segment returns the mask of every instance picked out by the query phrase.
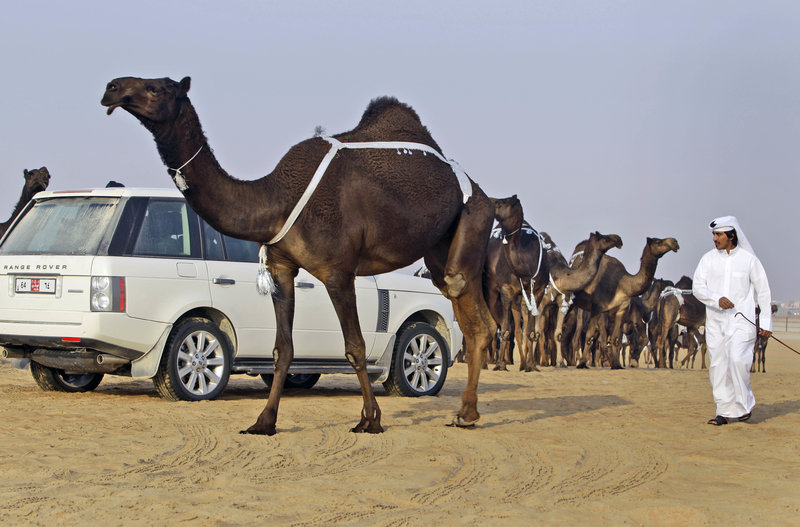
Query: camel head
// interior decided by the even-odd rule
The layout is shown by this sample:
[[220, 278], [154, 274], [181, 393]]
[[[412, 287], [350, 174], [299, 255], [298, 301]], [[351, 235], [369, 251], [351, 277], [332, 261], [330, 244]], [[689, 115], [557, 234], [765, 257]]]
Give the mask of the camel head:
[[510, 197], [498, 199], [496, 198], [490, 198], [495, 208], [495, 217], [498, 221], [501, 227], [508, 233], [516, 231], [521, 228], [523, 221], [523, 213], [521, 204], [516, 195]]
[[50, 176], [48, 169], [45, 167], [40, 167], [42, 168], [30, 170], [24, 169], [25, 189], [31, 197], [38, 192], [46, 190], [49, 184]]
[[647, 248], [653, 255], [659, 258], [670, 251], [678, 252], [679, 248], [679, 244], [675, 238], [663, 238], [665, 239], [647, 237]]
[[604, 253], [613, 248], [621, 248], [623, 244], [621, 237], [615, 234], [604, 235], [596, 231], [590, 234], [589, 239], [589, 244], [595, 244], [600, 251]]
[[144, 123], [151, 122], [164, 122], [174, 120], [178, 115], [182, 102], [186, 101], [190, 85], [190, 77], [184, 77], [179, 83], [169, 78], [151, 79], [146, 79], [131, 77], [122, 77], [113, 80], [107, 84], [101, 105], [108, 107], [107, 114], [109, 115], [119, 106]]

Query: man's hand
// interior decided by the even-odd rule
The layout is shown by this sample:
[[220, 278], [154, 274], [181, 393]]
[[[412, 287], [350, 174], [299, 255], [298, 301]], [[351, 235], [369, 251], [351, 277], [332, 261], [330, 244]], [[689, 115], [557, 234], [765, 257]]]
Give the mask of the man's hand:
[[721, 309], [731, 309], [735, 307], [733, 303], [726, 297], [721, 297], [718, 302]]
[[772, 332], [768, 330], [762, 329], [759, 330], [759, 335], [763, 337], [768, 338], [772, 335]]

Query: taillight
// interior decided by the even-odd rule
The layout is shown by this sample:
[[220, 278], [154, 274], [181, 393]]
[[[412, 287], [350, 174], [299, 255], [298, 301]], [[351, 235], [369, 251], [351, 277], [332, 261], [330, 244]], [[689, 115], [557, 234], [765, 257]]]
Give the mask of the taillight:
[[91, 286], [90, 307], [91, 311], [104, 312], [124, 312], [126, 305], [126, 298], [125, 277], [91, 276]]

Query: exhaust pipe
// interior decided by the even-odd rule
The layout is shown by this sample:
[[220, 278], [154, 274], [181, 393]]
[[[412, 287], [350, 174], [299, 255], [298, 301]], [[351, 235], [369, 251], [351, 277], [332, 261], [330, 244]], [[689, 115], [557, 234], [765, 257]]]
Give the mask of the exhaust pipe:
[[15, 349], [9, 349], [2, 346], [2, 351], [0, 354], [5, 359], [16, 359], [29, 358], [31, 354], [31, 351], [26, 351]]
[[129, 361], [110, 355], [105, 355], [104, 359], [100, 359], [101, 354], [84, 350], [53, 350], [40, 348], [30, 354], [31, 360], [48, 367], [62, 370], [73, 373], [109, 373], [113, 372], [123, 365], [129, 363]]
[[111, 366], [116, 367], [122, 366], [130, 363], [130, 360], [115, 356], [107, 354], [98, 354], [96, 358], [97, 365], [101, 365], [111, 367]]

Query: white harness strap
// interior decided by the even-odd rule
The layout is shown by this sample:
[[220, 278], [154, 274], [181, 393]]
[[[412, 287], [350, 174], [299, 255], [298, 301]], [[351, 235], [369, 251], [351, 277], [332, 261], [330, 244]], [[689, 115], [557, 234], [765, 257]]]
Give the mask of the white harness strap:
[[[267, 266], [267, 247], [279, 242], [289, 231], [309, 200], [336, 154], [342, 149], [396, 149], [399, 156], [405, 154], [412, 155], [412, 150], [422, 151], [423, 155], [431, 154], [450, 166], [457, 178], [463, 195], [463, 200], [465, 204], [471, 195], [472, 189], [468, 176], [461, 166], [453, 160], [448, 160], [433, 148], [425, 144], [410, 142], [363, 142], [343, 143], [332, 137], [322, 137], [331, 144], [331, 148], [325, 155], [301, 197], [289, 215], [283, 226], [271, 240], [261, 246], [259, 252], [259, 264], [258, 275], [256, 283], [258, 291], [262, 294], [272, 294], [275, 290], [274, 281], [269, 273]], [[176, 169], [177, 175], [180, 176], [180, 169]]]
[[665, 297], [670, 295], [674, 295], [678, 299], [679, 305], [683, 306], [684, 302], [683, 295], [689, 295], [693, 294], [691, 290], [685, 290], [671, 286], [667, 286], [660, 295], [660, 297]]
[[580, 251], [573, 253], [569, 262], [569, 266], [571, 267], [572, 265], [578, 257], [581, 257], [584, 253], [584, 251]]
[[[539, 254], [536, 272], [531, 276], [530, 283], [530, 297], [526, 296], [526, 291], [521, 277], [520, 279], [521, 293], [527, 307], [533, 316], [538, 316], [539, 312], [535, 300], [534, 293], [535, 279], [541, 269], [541, 265], [544, 249], [543, 251], [544, 240], [540, 233], [534, 229], [528, 226], [523, 226], [523, 229], [529, 234], [535, 234], [539, 240]], [[504, 236], [503, 241], [507, 244]]]
[[458, 180], [462, 191], [464, 204], [471, 195], [471, 186], [466, 173], [460, 165], [453, 160], [448, 160], [432, 147], [421, 143], [393, 141], [383, 142], [361, 142], [343, 143], [332, 137], [322, 137], [331, 144], [331, 148], [322, 160], [308, 186], [295, 206], [281, 229], [267, 244], [272, 245], [281, 240], [291, 228], [307, 203], [336, 154], [342, 149], [395, 149], [399, 155], [404, 154], [412, 155], [411, 149], [422, 151], [423, 155], [432, 154], [445, 163], [450, 165]]

